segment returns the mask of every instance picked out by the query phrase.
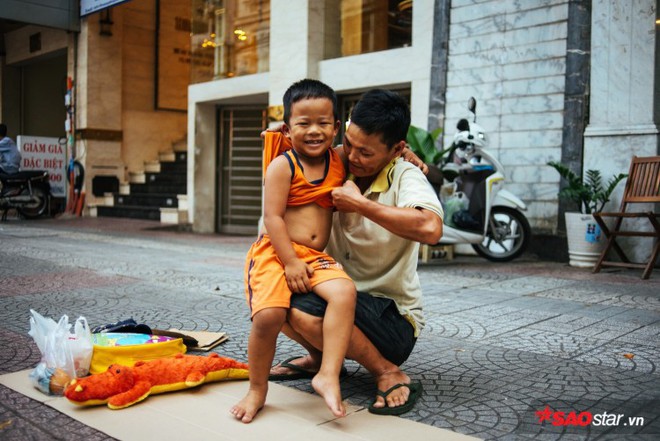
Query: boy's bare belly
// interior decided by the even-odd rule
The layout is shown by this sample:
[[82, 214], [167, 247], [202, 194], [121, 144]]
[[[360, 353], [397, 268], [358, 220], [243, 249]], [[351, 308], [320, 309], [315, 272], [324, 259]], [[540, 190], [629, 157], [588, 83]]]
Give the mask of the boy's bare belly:
[[286, 212], [284, 218], [290, 238], [294, 242], [301, 244], [313, 249], [320, 251], [324, 250], [328, 241], [331, 228], [332, 218], [332, 210], [323, 208], [314, 203], [308, 205], [288, 207]]

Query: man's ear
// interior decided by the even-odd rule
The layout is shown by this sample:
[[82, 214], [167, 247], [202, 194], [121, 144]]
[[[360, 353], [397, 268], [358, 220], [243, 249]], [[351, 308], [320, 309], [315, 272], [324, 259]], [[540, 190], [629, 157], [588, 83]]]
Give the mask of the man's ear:
[[403, 150], [407, 145], [405, 140], [402, 140], [396, 144], [390, 149], [390, 153], [392, 154], [391, 159], [393, 159], [400, 156]]

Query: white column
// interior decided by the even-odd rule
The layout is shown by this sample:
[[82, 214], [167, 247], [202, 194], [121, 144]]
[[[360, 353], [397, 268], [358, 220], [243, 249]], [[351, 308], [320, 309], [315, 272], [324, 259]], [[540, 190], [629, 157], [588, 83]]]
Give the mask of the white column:
[[318, 78], [318, 63], [323, 59], [323, 52], [324, 2], [309, 0], [273, 0], [271, 4], [270, 67], [269, 101], [270, 105], [282, 105], [282, 97], [287, 88], [295, 81], [305, 78]]

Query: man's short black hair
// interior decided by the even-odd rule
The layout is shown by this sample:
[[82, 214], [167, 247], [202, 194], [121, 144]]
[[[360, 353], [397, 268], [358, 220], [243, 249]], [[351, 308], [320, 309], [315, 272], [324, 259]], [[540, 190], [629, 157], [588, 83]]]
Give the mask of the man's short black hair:
[[340, 120], [336, 93], [331, 87], [320, 81], [312, 79], [303, 79], [291, 85], [285, 93], [283, 98], [284, 110], [284, 114], [283, 118], [285, 123], [289, 124], [291, 113], [291, 109], [293, 104], [301, 100], [306, 99], [326, 98], [332, 101], [334, 121]]
[[2, 138], [6, 136], [7, 134], [7, 127], [5, 124], [1, 123], [0, 124], [0, 138]]
[[398, 143], [406, 140], [410, 122], [410, 110], [406, 101], [398, 93], [383, 89], [372, 89], [365, 93], [355, 105], [351, 113], [351, 124], [355, 124], [368, 135], [378, 134], [384, 144], [391, 148]]

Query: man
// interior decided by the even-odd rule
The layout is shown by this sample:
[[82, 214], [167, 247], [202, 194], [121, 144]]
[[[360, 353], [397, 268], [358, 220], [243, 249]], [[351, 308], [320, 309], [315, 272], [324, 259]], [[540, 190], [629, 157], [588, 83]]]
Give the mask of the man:
[[[442, 235], [442, 209], [437, 197], [423, 173], [415, 166], [398, 158], [406, 145], [405, 141], [410, 121], [410, 112], [406, 103], [398, 94], [377, 88], [366, 93], [354, 107], [343, 143], [350, 175], [343, 187], [336, 188], [332, 193], [334, 205], [339, 212], [334, 215], [331, 237], [327, 250], [344, 268], [354, 281], [358, 290], [355, 323], [346, 357], [358, 362], [374, 375], [378, 391], [377, 397], [369, 409], [371, 413], [399, 415], [410, 410], [421, 391], [421, 384], [415, 383], [398, 367], [408, 358], [424, 325], [421, 301], [421, 288], [416, 271], [419, 243], [436, 244]], [[319, 369], [321, 358], [323, 317], [325, 312], [325, 302], [313, 293], [293, 295], [283, 332], [310, 352], [307, 356], [289, 359], [272, 368], [271, 380], [310, 377]]]
[[0, 124], [0, 173], [11, 174], [17, 173], [19, 171], [21, 156], [16, 145], [11, 138], [7, 137], [7, 126], [4, 124]]

